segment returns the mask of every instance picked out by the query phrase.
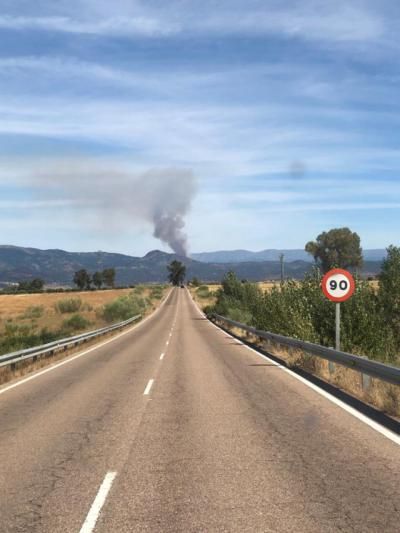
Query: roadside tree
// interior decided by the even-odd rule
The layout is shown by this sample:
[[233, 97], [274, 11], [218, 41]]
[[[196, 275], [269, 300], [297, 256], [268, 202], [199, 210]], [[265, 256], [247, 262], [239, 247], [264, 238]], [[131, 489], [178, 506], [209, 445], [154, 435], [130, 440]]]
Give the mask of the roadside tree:
[[331, 229], [330, 231], [321, 233], [315, 241], [311, 241], [306, 244], [305, 250], [313, 256], [316, 263], [321, 269], [325, 273], [334, 268], [360, 268], [363, 263], [362, 249], [360, 245], [360, 238], [357, 233], [351, 231], [348, 227]]
[[168, 277], [170, 282], [175, 286], [178, 286], [183, 283], [186, 275], [186, 266], [179, 261], [173, 260], [167, 267], [169, 273]]

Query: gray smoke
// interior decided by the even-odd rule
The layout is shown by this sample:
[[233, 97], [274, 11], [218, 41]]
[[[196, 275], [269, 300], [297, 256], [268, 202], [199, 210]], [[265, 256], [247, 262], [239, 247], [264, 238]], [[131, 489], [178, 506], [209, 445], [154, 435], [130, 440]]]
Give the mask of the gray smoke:
[[86, 209], [89, 214], [95, 214], [99, 224], [99, 230], [103, 230], [105, 225], [117, 231], [128, 231], [130, 223], [144, 222], [152, 225], [154, 236], [170, 246], [173, 251], [180, 255], [187, 255], [187, 237], [184, 229], [186, 216], [189, 212], [196, 188], [196, 180], [191, 170], [177, 168], [155, 169], [140, 173], [136, 173], [120, 167], [111, 166], [108, 168], [90, 160], [64, 161], [36, 170], [34, 178], [36, 185], [40, 185], [41, 196], [46, 195], [52, 199], [61, 198]]
[[153, 235], [162, 241], [168, 243], [173, 250], [179, 255], [187, 256], [187, 237], [183, 230], [185, 223], [182, 215], [178, 214], [168, 214], [156, 213], [154, 217], [154, 230]]

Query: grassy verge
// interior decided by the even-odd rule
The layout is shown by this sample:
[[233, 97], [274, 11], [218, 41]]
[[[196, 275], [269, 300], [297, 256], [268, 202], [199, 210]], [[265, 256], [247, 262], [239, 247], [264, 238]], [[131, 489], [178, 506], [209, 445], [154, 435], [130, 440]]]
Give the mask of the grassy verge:
[[288, 348], [270, 341], [264, 340], [250, 334], [239, 328], [229, 327], [223, 323], [223, 327], [237, 337], [268, 353], [272, 354], [281, 360], [290, 368], [299, 368], [342, 390], [389, 415], [400, 419], [400, 387], [382, 381], [374, 378], [368, 378], [364, 380], [361, 373], [337, 364], [332, 364], [321, 358], [293, 349]]
[[215, 305], [216, 302], [217, 292], [220, 287], [219, 285], [204, 285], [197, 287], [190, 286], [189, 289], [191, 294], [193, 298], [202, 310], [204, 310], [210, 307]]

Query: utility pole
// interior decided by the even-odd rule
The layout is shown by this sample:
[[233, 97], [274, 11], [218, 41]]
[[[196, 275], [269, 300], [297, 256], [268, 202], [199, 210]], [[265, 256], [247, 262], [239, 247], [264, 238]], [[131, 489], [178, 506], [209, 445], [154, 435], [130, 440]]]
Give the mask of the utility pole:
[[281, 278], [281, 285], [283, 285], [284, 281], [284, 257], [285, 257], [283, 253], [281, 254], [280, 255], [280, 260]]

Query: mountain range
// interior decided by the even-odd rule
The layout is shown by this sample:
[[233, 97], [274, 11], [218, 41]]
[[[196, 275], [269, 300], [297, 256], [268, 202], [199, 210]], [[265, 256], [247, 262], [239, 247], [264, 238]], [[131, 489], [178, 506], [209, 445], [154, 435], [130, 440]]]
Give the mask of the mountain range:
[[[194, 254], [190, 258], [155, 250], [148, 253], [143, 257], [137, 257], [100, 251], [96, 252], [69, 252], [56, 249], [44, 250], [6, 245], [0, 245], [0, 281], [2, 285], [40, 277], [49, 285], [54, 284], [71, 285], [74, 271], [84, 268], [90, 272], [112, 267], [116, 269], [116, 282], [119, 286], [145, 282], [162, 282], [167, 280], [167, 265], [174, 259], [182, 261], [187, 266], [187, 279], [196, 277], [204, 281], [220, 281], [224, 274], [231, 270], [241, 279], [255, 280], [280, 279], [280, 268], [279, 253], [285, 253], [285, 273], [287, 277], [300, 278], [313, 267], [309, 259], [294, 259], [301, 250], [266, 250], [262, 252], [251, 252], [243, 251]], [[373, 275], [379, 272], [382, 257], [377, 261], [365, 260], [363, 275]], [[259, 259], [246, 260], [250, 254], [263, 254], [274, 259]], [[223, 257], [233, 258], [233, 260], [222, 262]], [[194, 256], [202, 256], [202, 261], [194, 258]], [[204, 261], [210, 259], [209, 263]]]
[[[256, 252], [240, 249], [238, 250], [232, 250], [197, 253], [190, 254], [191, 258], [198, 261], [210, 263], [229, 263], [271, 261], [279, 261], [282, 253], [286, 262], [299, 261], [313, 262], [313, 258], [303, 249], [284, 249], [280, 250], [274, 249], [268, 249]], [[386, 254], [386, 250], [382, 249], [372, 249], [368, 250], [364, 250], [363, 254], [365, 261], [382, 261]]]

